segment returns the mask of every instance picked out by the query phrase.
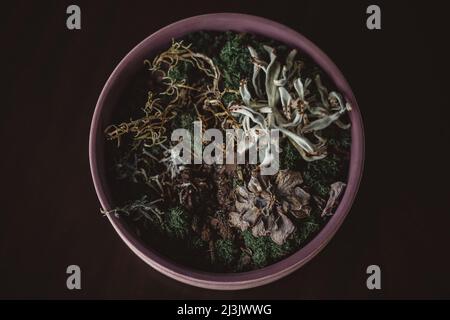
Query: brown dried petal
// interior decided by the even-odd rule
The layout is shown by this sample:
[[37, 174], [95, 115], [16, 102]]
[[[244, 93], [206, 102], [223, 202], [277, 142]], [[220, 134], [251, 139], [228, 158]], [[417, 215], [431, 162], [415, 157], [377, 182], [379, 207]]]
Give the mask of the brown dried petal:
[[265, 221], [267, 230], [272, 230], [275, 226], [276, 228], [276, 223], [278, 218], [277, 217], [281, 214], [277, 209], [278, 214], [277, 215], [273, 214], [265, 218]]
[[331, 187], [329, 198], [325, 207], [321, 215], [323, 217], [328, 215], [332, 215], [333, 213], [331, 212], [337, 204], [337, 201], [341, 195], [346, 185], [345, 183], [339, 181], [332, 184]]
[[255, 206], [261, 209], [265, 212], [270, 212], [272, 208], [273, 204], [275, 200], [273, 194], [267, 191], [263, 191], [255, 200]]
[[254, 207], [253, 201], [246, 201], [244, 202], [236, 202], [235, 207], [236, 205], [236, 209], [241, 215], [246, 212], [253, 209], [251, 208], [255, 208]]
[[262, 236], [266, 236], [269, 233], [264, 224], [263, 220], [261, 218], [258, 223], [253, 227], [251, 231], [252, 231], [253, 236], [258, 237]]
[[289, 213], [293, 215], [295, 217], [299, 219], [301, 219], [305, 218], [309, 216], [311, 212], [311, 208], [308, 204], [303, 204], [299, 198], [295, 196], [289, 196], [283, 201], [282, 206], [283, 212], [287, 214]]
[[[298, 197], [294, 196], [288, 196], [284, 202], [288, 202], [289, 206], [288, 205], [288, 210], [292, 210], [297, 211], [302, 209], [303, 205], [301, 201]], [[283, 207], [284, 209], [284, 204]]]
[[236, 210], [241, 213], [243, 213], [249, 210], [253, 207], [254, 207], [254, 198], [255, 198], [254, 194], [248, 192], [244, 187], [238, 186], [236, 189], [236, 201], [235, 206], [236, 204]]
[[295, 227], [294, 225], [286, 215], [279, 213], [279, 216], [276, 222], [273, 226], [270, 231], [270, 236], [273, 242], [274, 241], [277, 245], [282, 245], [289, 236], [295, 231]]
[[248, 183], [248, 190], [251, 192], [256, 194], [262, 191], [263, 189], [260, 182], [257, 177], [252, 175], [249, 182]]
[[309, 193], [308, 193], [300, 187], [296, 187], [294, 190], [294, 194], [300, 201], [303, 205], [305, 205], [309, 204], [310, 200], [311, 197]]
[[276, 178], [275, 182], [277, 187], [277, 191], [282, 195], [287, 195], [292, 193], [293, 188], [297, 186], [303, 182], [302, 176], [301, 176], [300, 172], [287, 170], [280, 170]]
[[261, 211], [257, 208], [255, 207], [253, 207], [248, 210], [242, 215], [242, 220], [246, 222], [251, 226], [255, 225], [255, 224], [260, 216], [261, 215]]
[[249, 196], [249, 194], [245, 187], [239, 186], [237, 186], [235, 191], [238, 201], [244, 201], [241, 199], [247, 199]]
[[265, 190], [260, 193], [259, 197], [263, 199], [267, 202], [270, 202], [272, 199], [272, 194], [269, 192]]
[[292, 215], [299, 219], [303, 219], [310, 216], [311, 212], [311, 207], [309, 206], [304, 206], [300, 209], [302, 210], [295, 211], [291, 211]]
[[231, 225], [236, 227], [242, 231], [244, 231], [248, 229], [249, 225], [249, 223], [245, 221], [243, 221], [240, 214], [236, 212], [230, 212], [229, 215], [229, 221]]

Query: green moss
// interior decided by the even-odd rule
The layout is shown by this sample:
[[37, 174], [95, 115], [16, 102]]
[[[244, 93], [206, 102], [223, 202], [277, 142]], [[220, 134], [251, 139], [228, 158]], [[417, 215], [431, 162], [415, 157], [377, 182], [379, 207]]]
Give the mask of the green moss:
[[195, 113], [195, 111], [191, 110], [192, 111], [188, 111], [178, 114], [172, 123], [173, 130], [174, 129], [183, 128], [189, 130], [193, 135], [193, 131], [194, 127], [193, 122], [198, 120], [197, 119]]
[[216, 241], [215, 246], [217, 258], [219, 262], [223, 263], [228, 266], [229, 264], [230, 266], [235, 259], [235, 256], [237, 252], [237, 251], [232, 241], [228, 239], [220, 239]]
[[340, 131], [333, 134], [333, 135], [329, 134], [327, 134], [331, 136], [328, 139], [328, 145], [336, 148], [340, 150], [345, 150], [349, 151], [350, 150], [351, 142], [351, 131], [349, 130], [345, 130], [339, 129]]
[[316, 222], [312, 220], [308, 220], [304, 222], [303, 222], [300, 228], [298, 240], [300, 240], [301, 244], [302, 244], [313, 234], [319, 229], [319, 224]]
[[280, 155], [281, 159], [281, 169], [288, 169], [292, 170], [296, 169], [298, 165], [301, 160], [301, 156], [299, 153], [291, 143], [287, 140], [283, 143], [285, 144], [282, 147], [282, 151]]
[[296, 231], [294, 233], [283, 245], [283, 250], [286, 252], [292, 253], [297, 250], [307, 242], [314, 233], [319, 230], [319, 225], [316, 221], [315, 214], [306, 219], [299, 222], [297, 225]]
[[252, 252], [251, 258], [254, 265], [259, 268], [267, 265], [273, 262], [278, 260], [282, 257], [288, 253], [283, 249], [283, 247], [278, 245], [271, 240], [270, 237], [265, 236], [263, 237], [254, 237], [250, 231], [244, 231], [242, 234], [246, 247]]
[[188, 218], [183, 209], [179, 207], [175, 207], [168, 210], [164, 216], [165, 230], [169, 235], [175, 238], [182, 239], [186, 238], [190, 229]]
[[240, 34], [227, 33], [228, 38], [221, 50], [217, 62], [219, 67], [223, 73], [224, 83], [225, 87], [235, 89], [239, 88], [240, 80], [245, 79], [250, 77], [253, 71], [253, 67], [251, 63], [251, 57], [247, 48], [244, 42], [244, 38]]
[[179, 116], [180, 118], [180, 127], [186, 129], [191, 130], [193, 127], [193, 123], [196, 119], [193, 114], [188, 113], [184, 113]]
[[225, 93], [222, 97], [222, 99], [224, 106], [228, 106], [231, 102], [238, 100], [239, 100], [239, 98], [236, 94], [232, 93]]
[[198, 31], [200, 32], [189, 33], [185, 38], [185, 43], [190, 45], [190, 49], [195, 52], [201, 52], [211, 57], [215, 56], [220, 48], [222, 42], [225, 34], [221, 33], [213, 32]]
[[343, 170], [343, 160], [334, 154], [330, 154], [325, 158], [320, 160], [309, 162], [307, 163], [303, 172], [303, 177], [306, 184], [308, 186], [317, 194], [322, 197], [327, 197], [329, 193], [330, 189], [330, 185], [335, 182], [342, 179], [341, 174], [346, 170]]

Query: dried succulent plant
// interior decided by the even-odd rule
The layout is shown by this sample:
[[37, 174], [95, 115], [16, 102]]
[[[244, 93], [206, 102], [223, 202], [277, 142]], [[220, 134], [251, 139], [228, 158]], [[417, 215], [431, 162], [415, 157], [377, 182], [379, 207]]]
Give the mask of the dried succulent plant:
[[[284, 65], [280, 65], [274, 48], [263, 46], [271, 58], [269, 62], [263, 61], [254, 48], [248, 46], [254, 66], [252, 84], [256, 97], [252, 97], [246, 80], [241, 81], [240, 93], [243, 104], [233, 103], [229, 106], [230, 112], [239, 119], [245, 132], [253, 142], [257, 140], [270, 129], [278, 129], [294, 146], [306, 161], [312, 161], [324, 158], [327, 154], [327, 140], [321, 136], [321, 131], [334, 123], [344, 129], [348, 129], [350, 124], [343, 124], [339, 119], [344, 112], [352, 110], [350, 104], [344, 100], [340, 94], [334, 91], [330, 92], [323, 86], [319, 74], [315, 78], [315, 89], [310, 78], [301, 79], [302, 63], [294, 58], [298, 52], [294, 49], [288, 55]], [[260, 86], [264, 75], [264, 87]]]

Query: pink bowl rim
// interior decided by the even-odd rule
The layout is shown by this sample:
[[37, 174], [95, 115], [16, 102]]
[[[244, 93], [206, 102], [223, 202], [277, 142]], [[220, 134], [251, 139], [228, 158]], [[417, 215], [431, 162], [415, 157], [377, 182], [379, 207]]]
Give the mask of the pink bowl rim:
[[108, 200], [102, 180], [99, 173], [97, 147], [99, 136], [102, 132], [100, 125], [100, 120], [105, 107], [105, 99], [111, 92], [111, 87], [130, 62], [153, 42], [155, 38], [166, 39], [167, 43], [181, 35], [201, 30], [209, 30], [222, 31], [230, 30], [257, 34], [283, 42], [298, 48], [305, 54], [314, 60], [330, 78], [338, 89], [352, 105], [352, 109], [350, 113], [352, 141], [348, 181], [346, 190], [337, 209], [334, 214], [314, 238], [297, 252], [282, 260], [266, 267], [257, 270], [239, 273], [214, 273], [195, 270], [176, 263], [163, 256], [145, 245], [130, 232], [124, 222], [111, 214], [107, 214], [108, 219], [121, 238], [135, 254], [148, 264], [165, 275], [184, 283], [204, 288], [224, 290], [230, 290], [250, 288], [270, 283], [287, 275], [298, 269], [309, 261], [322, 250], [338, 230], [350, 210], [358, 190], [363, 171], [365, 149], [363, 124], [361, 114], [355, 97], [348, 83], [340, 71], [327, 55], [320, 50], [317, 46], [298, 32], [279, 23], [260, 17], [236, 13], [216, 13], [196, 16], [173, 23], [157, 31], [142, 41], [127, 54], [116, 67], [106, 82], [97, 102], [92, 119], [89, 140], [89, 159], [92, 178], [98, 198], [104, 210], [110, 210], [111, 206]]

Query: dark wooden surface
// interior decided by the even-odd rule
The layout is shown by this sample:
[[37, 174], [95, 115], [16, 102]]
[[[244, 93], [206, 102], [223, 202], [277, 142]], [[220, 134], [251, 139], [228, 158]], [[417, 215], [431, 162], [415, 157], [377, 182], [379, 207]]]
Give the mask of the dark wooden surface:
[[[449, 135], [448, 56], [440, 44], [448, 41], [446, 11], [436, 3], [416, 4], [410, 2], [382, 3], [382, 31], [370, 32], [365, 27], [365, 9], [370, 2], [304, 1], [243, 1], [141, 1], [75, 1], [82, 9], [82, 31], [68, 31], [65, 26], [67, 1], [32, 1], [3, 4], [0, 20], [2, 76], [0, 115], [1, 167], [0, 202], [0, 298], [290, 298], [450, 298], [450, 227], [448, 139]], [[353, 88], [363, 113], [366, 132], [367, 158], [363, 180], [356, 202], [342, 227], [328, 246], [313, 260], [294, 274], [267, 286], [238, 292], [220, 292], [198, 289], [171, 280], [148, 267], [125, 246], [99, 211], [99, 205], [91, 180], [88, 159], [88, 136], [91, 117], [98, 96], [109, 74], [124, 55], [148, 35], [171, 22], [197, 14], [223, 11], [255, 14], [281, 22], [303, 33], [325, 51], [341, 69]], [[365, 268], [371, 264], [379, 264], [382, 270], [382, 291], [367, 291]], [[71, 264], [81, 265], [82, 273], [82, 291], [67, 291], [65, 268]]]

